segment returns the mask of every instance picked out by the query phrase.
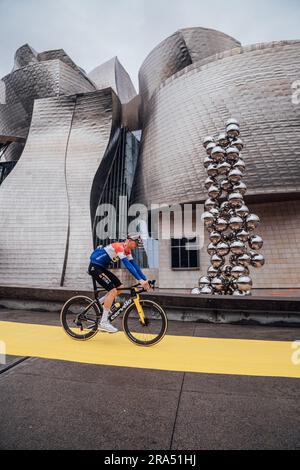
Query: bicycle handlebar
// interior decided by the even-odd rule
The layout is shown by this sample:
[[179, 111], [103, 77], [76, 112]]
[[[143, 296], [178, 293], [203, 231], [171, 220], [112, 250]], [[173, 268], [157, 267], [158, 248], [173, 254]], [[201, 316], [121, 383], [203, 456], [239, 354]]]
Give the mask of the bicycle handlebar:
[[[139, 283], [132, 286], [121, 288], [116, 289], [119, 291], [131, 290], [137, 288], [139, 288], [139, 292], [142, 293], [142, 292], [146, 292], [146, 291]], [[150, 286], [154, 291], [155, 287], [156, 280], [148, 280], [148, 282]]]

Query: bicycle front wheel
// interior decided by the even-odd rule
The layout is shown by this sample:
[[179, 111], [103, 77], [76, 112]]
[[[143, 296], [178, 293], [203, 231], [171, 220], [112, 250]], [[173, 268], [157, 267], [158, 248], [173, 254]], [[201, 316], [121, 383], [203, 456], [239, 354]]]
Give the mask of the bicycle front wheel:
[[101, 314], [98, 305], [94, 303], [92, 299], [84, 296], [77, 296], [68, 300], [63, 307], [61, 313], [60, 318], [63, 329], [68, 335], [74, 339], [81, 340], [86, 340], [90, 339], [98, 333], [98, 324]]
[[145, 325], [141, 321], [138, 312], [134, 303], [131, 304], [125, 312], [123, 318], [123, 329], [130, 341], [137, 345], [144, 346], [153, 346], [162, 340], [166, 333], [168, 325], [168, 322], [166, 314], [160, 306], [154, 302], [149, 300], [140, 300], [140, 303], [143, 309], [145, 317]]

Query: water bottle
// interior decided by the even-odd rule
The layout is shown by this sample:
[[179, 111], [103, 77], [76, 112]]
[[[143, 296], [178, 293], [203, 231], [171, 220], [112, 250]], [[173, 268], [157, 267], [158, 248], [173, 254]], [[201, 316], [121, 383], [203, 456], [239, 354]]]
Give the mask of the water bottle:
[[120, 302], [116, 302], [111, 308], [110, 310], [111, 314], [115, 313], [116, 312], [121, 308], [122, 304]]

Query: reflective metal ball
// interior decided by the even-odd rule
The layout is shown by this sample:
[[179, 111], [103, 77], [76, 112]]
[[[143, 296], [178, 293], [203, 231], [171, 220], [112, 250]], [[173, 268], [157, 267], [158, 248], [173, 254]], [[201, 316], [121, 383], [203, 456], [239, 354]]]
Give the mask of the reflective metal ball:
[[241, 217], [243, 218], [249, 215], [249, 211], [250, 212], [248, 207], [247, 206], [243, 204], [242, 206], [236, 209], [236, 214]]
[[211, 284], [211, 279], [207, 276], [202, 276], [199, 280], [199, 287], [201, 288], [206, 286], [210, 286]]
[[224, 201], [221, 205], [220, 207], [220, 211], [228, 211], [230, 208], [229, 202], [228, 201]]
[[214, 163], [208, 166], [207, 171], [208, 176], [215, 177], [218, 175], [218, 165]]
[[217, 139], [217, 143], [222, 147], [224, 147], [228, 146], [229, 142], [227, 136], [227, 134], [226, 133], [223, 133], [219, 134], [219, 135]]
[[212, 266], [211, 265], [208, 269], [207, 273], [209, 278], [213, 279], [214, 278], [217, 276], [219, 272], [218, 269], [217, 269]]
[[245, 243], [246, 242], [249, 240], [249, 232], [245, 231], [246, 230], [242, 230], [238, 232], [236, 236], [238, 240], [239, 240]]
[[239, 122], [235, 118], [231, 118], [227, 120], [226, 123], [226, 127], [230, 125], [234, 124], [238, 126], [240, 126]]
[[215, 227], [218, 232], [223, 232], [227, 229], [228, 225], [228, 222], [223, 218], [218, 218], [216, 222], [215, 223]]
[[206, 286], [200, 289], [200, 295], [213, 295], [214, 293], [213, 288], [210, 286]]
[[212, 148], [211, 154], [211, 158], [216, 162], [219, 162], [223, 160], [225, 155], [225, 150], [220, 146], [215, 146], [213, 150]]
[[221, 257], [227, 256], [230, 251], [230, 247], [227, 243], [223, 242], [219, 242], [217, 245], [216, 250], [217, 248], [217, 255], [219, 255]]
[[215, 220], [214, 216], [209, 212], [204, 212], [201, 217], [201, 219], [206, 227], [212, 226], [214, 224]]
[[217, 250], [216, 245], [215, 245], [212, 243], [210, 243], [207, 248], [207, 251], [210, 256], [211, 256], [217, 253]]
[[246, 169], [244, 161], [241, 158], [234, 164], [233, 169], [237, 169], [241, 171], [243, 174], [245, 171], [245, 167]]
[[209, 177], [205, 180], [205, 184], [204, 184], [206, 189], [208, 190], [210, 187], [211, 186], [216, 184], [216, 180], [214, 178], [210, 177]]
[[245, 253], [246, 251], [246, 247], [244, 243], [242, 241], [238, 240], [236, 241], [235, 241], [230, 244], [230, 248], [231, 252], [235, 254], [236, 255], [241, 255]]
[[232, 189], [232, 185], [230, 181], [228, 179], [224, 179], [221, 183], [220, 185], [222, 190], [226, 192]]
[[238, 169], [234, 169], [230, 171], [228, 175], [228, 179], [231, 183], [235, 184], [239, 183], [242, 179], [243, 175], [241, 171]]
[[213, 185], [209, 188], [208, 193], [209, 197], [213, 198], [214, 199], [218, 198], [219, 196], [220, 198], [221, 193], [220, 189], [217, 186]]
[[230, 164], [226, 162], [223, 162], [218, 165], [218, 171], [219, 175], [226, 175], [230, 172], [231, 168], [231, 166]]
[[199, 288], [195, 288], [191, 290], [191, 294], [194, 295], [200, 295], [200, 289]]
[[238, 266], [234, 266], [231, 271], [231, 274], [234, 279], [238, 279], [239, 278], [243, 275], [244, 275], [245, 271], [243, 266], [239, 265]]
[[264, 243], [262, 238], [261, 237], [257, 235], [252, 235], [249, 241], [249, 245], [251, 249], [255, 250], [259, 250], [263, 247], [263, 243]]
[[243, 227], [244, 222], [242, 218], [238, 216], [233, 216], [235, 217], [231, 217], [229, 221], [229, 226], [232, 230], [237, 231], [237, 230], [241, 230]]
[[226, 155], [228, 159], [229, 160], [234, 162], [238, 161], [240, 156], [239, 150], [235, 147], [232, 146], [227, 149], [226, 150]]
[[213, 149], [215, 148], [216, 144], [213, 142], [209, 143], [206, 147], [206, 151], [207, 155], [209, 155], [210, 156]]
[[257, 215], [253, 214], [249, 214], [246, 220], [247, 229], [250, 230], [255, 230], [259, 224], [260, 223], [260, 219]]
[[224, 289], [224, 280], [220, 277], [215, 277], [212, 281], [212, 286], [215, 291], [220, 292]]
[[238, 125], [234, 124], [229, 124], [231, 125], [226, 126], [226, 132], [229, 138], [238, 138], [240, 135], [240, 129]]
[[249, 276], [240, 276], [242, 277], [238, 278], [237, 283], [238, 289], [242, 292], [247, 292], [251, 290], [253, 285], [252, 280]]
[[255, 254], [255, 255], [251, 257], [251, 265], [256, 268], [260, 268], [264, 266], [265, 262], [265, 259], [263, 255], [259, 254]]
[[218, 209], [214, 207], [212, 208], [211, 208], [209, 212], [215, 217], [218, 217], [220, 212], [219, 209]]
[[236, 208], [238, 208], [242, 206], [244, 202], [242, 194], [241, 194], [237, 192], [233, 192], [235, 193], [231, 193], [228, 198], [228, 201], [231, 207]]
[[206, 148], [208, 144], [213, 143], [215, 144], [215, 140], [213, 136], [208, 136], [204, 138], [203, 143], [204, 148]]
[[243, 150], [244, 146], [243, 141], [239, 138], [238, 138], [232, 142], [232, 146], [233, 145], [238, 148], [239, 151], [241, 152]]
[[239, 183], [235, 184], [234, 183], [233, 189], [235, 192], [239, 192], [243, 195], [245, 195], [247, 191], [247, 188], [246, 184], [241, 181]]
[[224, 265], [221, 269], [222, 276], [225, 278], [230, 278], [231, 276], [232, 266], [228, 264], [226, 265]]
[[232, 294], [234, 296], [245, 296], [245, 293], [240, 291], [237, 289], [235, 289]]
[[209, 237], [211, 242], [216, 245], [221, 241], [222, 237], [220, 233], [215, 231], [213, 231], [210, 235]]
[[216, 207], [217, 206], [217, 202], [214, 200], [210, 198], [208, 198], [205, 202], [204, 206], [207, 211], [211, 210], [211, 209]]
[[205, 169], [207, 170], [210, 165], [214, 163], [214, 162], [211, 158], [207, 156], [204, 160], [203, 163]]
[[225, 259], [222, 257], [216, 254], [211, 257], [211, 264], [214, 268], [218, 269], [225, 264]]
[[244, 267], [249, 266], [251, 263], [251, 258], [247, 253], [243, 253], [245, 254], [239, 256], [238, 259], [238, 263]]

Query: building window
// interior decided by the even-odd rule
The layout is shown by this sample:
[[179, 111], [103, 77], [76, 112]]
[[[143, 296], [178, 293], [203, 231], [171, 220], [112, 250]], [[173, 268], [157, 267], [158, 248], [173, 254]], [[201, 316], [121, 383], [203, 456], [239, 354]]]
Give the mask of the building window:
[[197, 238], [190, 239], [186, 238], [182, 239], [171, 239], [171, 266], [173, 270], [180, 269], [184, 270], [195, 269], [200, 269], [199, 242]]

